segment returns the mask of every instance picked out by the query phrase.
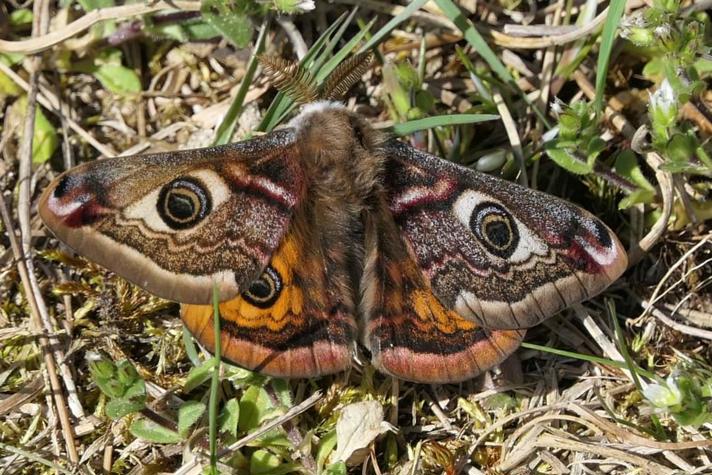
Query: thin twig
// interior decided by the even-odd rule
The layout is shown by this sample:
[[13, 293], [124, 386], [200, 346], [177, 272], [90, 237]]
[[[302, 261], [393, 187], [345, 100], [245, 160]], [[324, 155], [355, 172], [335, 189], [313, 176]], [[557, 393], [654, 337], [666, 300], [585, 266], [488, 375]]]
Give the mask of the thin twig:
[[[519, 37], [499, 32], [484, 25], [478, 24], [474, 26], [481, 34], [491, 36], [495, 45], [515, 49], [540, 49], [567, 44], [587, 37], [594, 33], [604, 22], [608, 14], [608, 8], [606, 8], [592, 21], [567, 33], [541, 37]], [[335, 0], [339, 3], [359, 6], [395, 16], [399, 14], [405, 7], [373, 0]], [[458, 28], [446, 18], [428, 13], [419, 11], [412, 15], [413, 20], [430, 24], [449, 29], [455, 32], [461, 32]]]
[[567, 44], [589, 36], [595, 32], [604, 22], [608, 14], [608, 8], [606, 8], [592, 21], [577, 28], [576, 30], [562, 34], [542, 37], [518, 37], [504, 34], [492, 29], [491, 34], [495, 43], [501, 46], [514, 49], [540, 49]]
[[515, 122], [500, 92], [494, 90], [493, 95], [494, 101], [504, 126], [514, 154], [517, 160], [520, 172], [519, 175], [519, 183], [527, 188], [528, 184], [526, 166], [520, 139]]
[[712, 340], [712, 331], [702, 329], [690, 326], [676, 321], [660, 310], [652, 305], [647, 301], [642, 301], [641, 305], [645, 310], [649, 312], [659, 320], [673, 329], [682, 333], [699, 338], [710, 340]]
[[574, 439], [569, 439], [551, 434], [544, 434], [536, 441], [535, 446], [541, 448], [555, 448], [563, 450], [596, 454], [606, 458], [601, 464], [610, 464], [612, 460], [624, 461], [638, 467], [644, 473], [651, 475], [673, 475], [674, 471], [645, 457], [633, 454], [629, 452], [617, 448], [613, 448], [606, 444], [592, 441], [587, 442]]
[[[659, 295], [663, 285], [678, 268], [688, 261], [686, 260], [699, 249], [712, 239], [712, 233], [708, 233], [706, 236], [686, 252], [671, 266], [660, 280], [649, 299], [648, 299], [651, 304], [655, 304], [662, 295]], [[636, 320], [640, 319], [646, 315], [647, 311], [644, 311]]]
[[62, 42], [104, 20], [118, 20], [153, 13], [161, 10], [177, 8], [188, 11], [196, 11], [200, 9], [200, 2], [179, 0], [161, 1], [151, 4], [130, 4], [122, 6], [98, 9], [88, 12], [78, 19], [59, 29], [44, 35], [25, 40], [12, 41], [0, 40], [0, 52], [5, 53], [35, 54], [48, 49], [53, 46]]
[[[112, 157], [116, 155], [114, 151], [99, 142], [84, 129], [68, 117], [66, 119], [68, 126], [97, 150], [106, 157]], [[37, 101], [48, 110], [54, 113], [58, 113], [63, 107], [58, 98], [50, 91], [40, 86], [40, 94], [37, 95]], [[0, 71], [7, 75], [14, 83], [18, 85], [27, 92], [30, 90], [30, 85], [9, 67], [0, 61]]]
[[505, 34], [516, 37], [525, 37], [529, 36], [540, 37], [548, 37], [565, 34], [569, 34], [574, 32], [579, 28], [574, 25], [550, 25], [542, 24], [532, 25], [510, 24], [505, 24], [503, 30]]
[[[55, 333], [38, 283], [34, 271], [34, 264], [32, 260], [31, 201], [32, 158], [36, 105], [41, 57], [28, 58], [26, 63], [30, 73], [29, 87], [22, 140], [19, 151], [18, 198], [17, 212], [20, 231], [20, 247], [13, 250], [18, 260], [18, 266], [24, 269], [23, 285], [25, 289], [25, 295], [32, 310], [35, 331], [44, 328], [45, 336], [39, 340], [45, 359], [46, 369], [49, 375], [53, 391], [56, 393], [55, 399], [69, 458], [72, 463], [78, 462], [78, 455], [74, 442], [74, 432], [67, 413], [67, 406], [57, 374], [58, 365], [68, 394], [67, 404], [76, 417], [83, 417], [84, 414], [69, 367], [65, 364], [65, 358], [59, 341]], [[38, 36], [49, 30], [49, 0], [39, 0], [34, 4], [32, 36]], [[9, 214], [5, 219], [8, 233], [14, 232]]]
[[[55, 362], [49, 350], [49, 342], [47, 336], [43, 335], [38, 337], [50, 383], [52, 393], [64, 435], [65, 443], [67, 447], [67, 453], [71, 462], [76, 463], [79, 459], [75, 443], [72, 427], [63, 393], [63, 390], [57, 375]], [[13, 252], [16, 257], [17, 266], [30, 310], [31, 319], [33, 330], [39, 332], [42, 327], [40, 314], [30, 280], [29, 274], [20, 244], [17, 239], [5, 201], [4, 195], [0, 192], [0, 212]]]

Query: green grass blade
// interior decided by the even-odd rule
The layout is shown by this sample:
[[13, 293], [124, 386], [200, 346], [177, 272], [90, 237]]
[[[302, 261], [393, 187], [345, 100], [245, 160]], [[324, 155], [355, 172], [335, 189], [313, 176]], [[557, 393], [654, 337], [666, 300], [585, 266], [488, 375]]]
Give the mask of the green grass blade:
[[443, 12], [461, 31], [464, 37], [467, 41], [487, 63], [499, 78], [505, 83], [521, 93], [512, 76], [471, 22], [465, 16], [457, 5], [451, 0], [435, 0], [435, 2]]
[[[339, 27], [345, 25], [353, 16], [354, 10], [350, 15], [342, 14], [317, 40], [308, 51], [300, 63], [304, 67], [314, 74], [312, 69], [317, 61], [317, 57], [323, 50], [328, 49], [328, 42], [333, 34], [337, 40], [343, 35], [343, 27], [340, 35], [336, 32]], [[268, 108], [261, 122], [257, 128], [257, 131], [268, 132], [277, 126], [293, 105], [293, 101], [281, 92], [279, 92]]]
[[[367, 35], [375, 21], [375, 19], [366, 25], [364, 29], [352, 38], [332, 57], [322, 64], [324, 65], [319, 68], [320, 59], [325, 59], [331, 49], [327, 47], [323, 54], [322, 58], [316, 58], [310, 70], [314, 76], [316, 84], [320, 85], [337, 66], [349, 55], [356, 45]], [[283, 121], [284, 117], [294, 108], [295, 104], [284, 95], [285, 99], [282, 99], [272, 115], [273, 119], [270, 123], [270, 130]], [[344, 32], [337, 33], [337, 37], [341, 36]]]
[[262, 51], [268, 29], [269, 22], [269, 18], [265, 18], [260, 29], [252, 54], [248, 63], [246, 71], [234, 100], [231, 105], [217, 130], [213, 145], [220, 145], [228, 143], [231, 139], [237, 124], [238, 119], [242, 111], [246, 95], [253, 82], [258, 63], [257, 58]]
[[209, 401], [209, 437], [210, 459], [210, 469], [212, 473], [218, 474], [217, 464], [218, 460], [217, 436], [218, 426], [218, 405], [221, 363], [221, 332], [220, 325], [219, 294], [218, 287], [214, 283], [213, 288], [213, 309], [214, 331], [214, 352], [215, 366], [212, 373]]
[[[587, 355], [548, 347], [526, 342], [523, 342], [521, 347], [543, 352], [576, 359], [605, 365], [628, 370], [630, 369], [628, 364], [624, 361], [618, 361], [592, 355]], [[654, 378], [655, 374], [639, 368], [638, 373], [649, 378]]]
[[473, 25], [466, 17], [455, 3], [451, 0], [435, 0], [436, 3], [443, 12], [461, 31], [465, 39], [487, 63], [495, 74], [508, 86], [514, 91], [518, 93], [522, 98], [532, 109], [548, 130], [551, 126], [545, 115], [528, 97], [518, 86], [508, 70]]
[[358, 8], [356, 7], [350, 12], [348, 16], [339, 27], [333, 37], [329, 38], [324, 48], [317, 56], [312, 64], [305, 63], [312, 74], [316, 76], [317, 72], [321, 69], [323, 65], [327, 60], [338, 43], [342, 38], [345, 33], [347, 28], [354, 18]]
[[393, 125], [392, 129], [395, 134], [399, 136], [407, 135], [417, 131], [430, 129], [435, 127], [456, 125], [469, 124], [487, 121], [496, 120], [500, 118], [498, 115], [490, 114], [455, 114], [449, 115], [434, 116], [410, 121]]
[[323, 65], [315, 76], [316, 78], [317, 84], [321, 84], [327, 77], [342, 61], [348, 57], [355, 47], [363, 38], [367, 36], [376, 19], [374, 18], [357, 34], [347, 42], [347, 44], [343, 47], [328, 60]]
[[594, 108], [597, 114], [601, 113], [603, 106], [603, 97], [610, 57], [616, 35], [617, 29], [625, 9], [626, 0], [611, 0], [607, 17], [603, 29], [597, 65]]
[[635, 363], [631, 357], [625, 340], [625, 336], [618, 320], [614, 301], [607, 297], [605, 300], [608, 318], [612, 321], [618, 349], [627, 365], [631, 375], [633, 382], [638, 390], [642, 393], [643, 389], [639, 379], [638, 374], [641, 368]]
[[370, 50], [382, 42], [390, 33], [394, 29], [401, 23], [409, 18], [412, 14], [423, 6], [428, 0], [414, 0], [398, 14], [396, 15], [372, 36], [368, 41], [359, 51], [360, 52]]
[[185, 325], [183, 325], [182, 330], [182, 338], [187, 355], [194, 367], [197, 367], [201, 365], [201, 362], [199, 357], [197, 348], [193, 339], [193, 336]]

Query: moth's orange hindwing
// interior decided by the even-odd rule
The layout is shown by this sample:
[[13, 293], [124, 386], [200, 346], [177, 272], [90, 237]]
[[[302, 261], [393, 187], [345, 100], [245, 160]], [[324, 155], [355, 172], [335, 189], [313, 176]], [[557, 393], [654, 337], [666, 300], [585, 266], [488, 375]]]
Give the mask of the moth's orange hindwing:
[[415, 259], [403, 241], [391, 216], [381, 208], [367, 224], [367, 235], [370, 246], [366, 268], [366, 277], [372, 281], [364, 284], [369, 305], [364, 309], [367, 319], [362, 342], [371, 352], [373, 365], [383, 372], [405, 380], [427, 383], [452, 383], [472, 378], [502, 361], [517, 349], [525, 334], [525, 330], [489, 330], [445, 307], [433, 293]]
[[[306, 286], [314, 283], [313, 276], [306, 276], [310, 269], [319, 269], [318, 264], [306, 262], [308, 258], [303, 251], [303, 245], [295, 234], [288, 234], [259, 278], [238, 297], [220, 304], [222, 358], [243, 367], [277, 377], [313, 377], [341, 371], [349, 367], [351, 360], [351, 316], [340, 314], [338, 308], [331, 311], [325, 301], [326, 297], [323, 286]], [[214, 351], [213, 306], [195, 305], [182, 305], [181, 316], [187, 328], [210, 352]]]

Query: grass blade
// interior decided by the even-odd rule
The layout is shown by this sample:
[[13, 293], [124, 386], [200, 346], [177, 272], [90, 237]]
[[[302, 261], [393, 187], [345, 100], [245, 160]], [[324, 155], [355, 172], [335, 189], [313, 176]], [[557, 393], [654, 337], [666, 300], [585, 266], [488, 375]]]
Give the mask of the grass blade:
[[497, 76], [510, 88], [518, 93], [537, 115], [547, 129], [552, 127], [543, 113], [528, 97], [518, 86], [512, 76], [507, 69], [474, 26], [463, 14], [459, 7], [451, 0], [435, 0], [436, 3], [443, 12], [461, 31], [465, 39], [486, 62]]
[[[592, 355], [588, 355], [549, 347], [527, 342], [523, 342], [520, 347], [534, 350], [589, 362], [615, 367], [621, 369], [630, 370], [629, 365], [624, 361], [619, 361]], [[638, 373], [652, 379], [656, 376], [648, 371], [639, 368]]]
[[267, 30], [268, 32], [269, 19], [266, 17], [260, 29], [252, 54], [248, 63], [246, 71], [234, 100], [231, 105], [217, 130], [213, 145], [222, 145], [228, 143], [231, 139], [237, 124], [238, 119], [242, 111], [246, 95], [252, 84], [258, 63], [257, 58], [263, 49]]
[[347, 44], [343, 47], [321, 67], [316, 75], [317, 84], [321, 84], [332, 71], [350, 54], [355, 46], [359, 42], [368, 34], [376, 19], [374, 18], [357, 34], [347, 42]]
[[471, 22], [465, 17], [459, 7], [451, 0], [435, 0], [435, 2], [443, 12], [461, 31], [464, 37], [467, 41], [484, 60], [503, 82], [521, 93], [512, 76]]
[[217, 438], [218, 424], [218, 404], [220, 379], [221, 359], [221, 335], [220, 322], [219, 299], [219, 293], [217, 285], [213, 285], [213, 309], [214, 331], [214, 354], [215, 366], [212, 373], [209, 401], [209, 437], [210, 459], [210, 469], [213, 474], [218, 474], [217, 464], [218, 460]]
[[[335, 33], [338, 28], [350, 20], [355, 12], [355, 9], [350, 15], [344, 14], [335, 21], [319, 38], [309, 50], [300, 63], [307, 70], [314, 74], [314, 66], [317, 62], [316, 56], [320, 54], [325, 49], [330, 50], [327, 44], [334, 33], [337, 42], [343, 33], [344, 28], [341, 29], [341, 35]], [[260, 124], [257, 128], [257, 131], [268, 132], [278, 125], [282, 119], [289, 111], [293, 105], [293, 101], [281, 92], [279, 92], [268, 108]]]
[[597, 115], [601, 113], [603, 106], [603, 96], [610, 57], [618, 26], [625, 9], [626, 0], [611, 0], [609, 10], [603, 29], [597, 64], [594, 107]]
[[487, 121], [496, 120], [500, 118], [498, 115], [490, 114], [454, 114], [452, 115], [445, 115], [435, 116], [419, 119], [397, 124], [392, 127], [393, 132], [397, 135], [401, 136], [410, 134], [414, 132], [429, 129], [436, 127], [477, 123]]
[[366, 51], [373, 48], [382, 42], [388, 35], [395, 28], [401, 23], [409, 18], [412, 14], [423, 6], [428, 0], [414, 0], [398, 14], [396, 15], [372, 36], [369, 40], [359, 51], [360, 52]]

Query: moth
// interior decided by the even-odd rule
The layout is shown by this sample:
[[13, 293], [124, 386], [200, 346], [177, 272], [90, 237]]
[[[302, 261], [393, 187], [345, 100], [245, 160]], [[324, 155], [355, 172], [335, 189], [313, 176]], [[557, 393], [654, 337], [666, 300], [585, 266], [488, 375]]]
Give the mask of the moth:
[[43, 193], [38, 208], [44, 224], [72, 249], [158, 296], [181, 303], [181, 318], [194, 337], [211, 352], [214, 348], [212, 295], [215, 285], [219, 292], [222, 357], [238, 365], [278, 377], [307, 378], [349, 369], [357, 340], [370, 352], [372, 365], [384, 373], [413, 382], [446, 383], [467, 380], [502, 361], [519, 347], [526, 330], [572, 304], [593, 297], [618, 278], [627, 267], [627, 255], [613, 232], [592, 214], [561, 199], [468, 169], [415, 149], [374, 130], [364, 118], [334, 101], [321, 101], [305, 106], [286, 128], [246, 141], [212, 148], [115, 158], [86, 163], [60, 175]]

